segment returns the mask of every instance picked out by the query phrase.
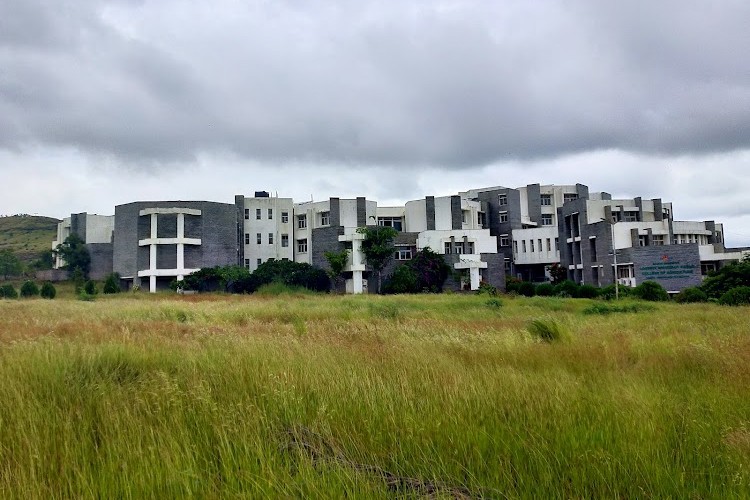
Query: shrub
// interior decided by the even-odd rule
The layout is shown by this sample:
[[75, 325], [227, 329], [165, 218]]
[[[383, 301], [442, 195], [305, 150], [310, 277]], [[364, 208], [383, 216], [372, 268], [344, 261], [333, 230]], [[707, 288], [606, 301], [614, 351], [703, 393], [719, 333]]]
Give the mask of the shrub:
[[498, 295], [498, 291], [496, 287], [485, 281], [481, 281], [479, 285], [479, 289], [477, 290], [477, 294], [486, 294], [491, 297], [495, 297]]
[[541, 296], [554, 296], [554, 286], [549, 283], [543, 283], [536, 286], [536, 295]]
[[573, 298], [578, 297], [579, 285], [571, 280], [565, 280], [560, 283], [554, 286], [554, 293], [556, 296], [567, 297], [571, 297]]
[[85, 284], [83, 290], [86, 294], [93, 296], [97, 294], [98, 290], [95, 282], [91, 280], [87, 280]]
[[579, 287], [578, 292], [578, 297], [583, 298], [594, 298], [598, 297], [599, 293], [599, 289], [591, 285], [585, 284]]
[[[599, 292], [599, 298], [606, 300], [613, 300], [617, 297], [616, 284], [612, 284], [602, 288]], [[627, 286], [619, 285], [619, 294], [620, 298], [631, 297], [633, 289]]]
[[502, 301], [498, 298], [495, 297], [488, 299], [485, 303], [486, 306], [490, 308], [497, 309], [501, 308], [503, 305]]
[[719, 298], [732, 289], [740, 287], [750, 286], [750, 258], [746, 258], [741, 261], [727, 265], [715, 272], [710, 274], [704, 281], [700, 287], [710, 298]]
[[0, 298], [14, 299], [18, 298], [18, 294], [12, 284], [6, 284], [1, 286], [0, 287]]
[[39, 288], [32, 280], [26, 280], [22, 285], [20, 291], [20, 295], [25, 298], [34, 297], [38, 296], [40, 292]]
[[704, 291], [697, 287], [690, 287], [683, 290], [675, 296], [675, 301], [679, 303], [689, 303], [708, 302], [708, 296]]
[[653, 301], [665, 301], [669, 299], [669, 295], [662, 285], [654, 281], [645, 281], [634, 288], [634, 295], [642, 300]]
[[103, 290], [103, 294], [115, 294], [121, 292], [120, 283], [120, 277], [118, 273], [110, 273], [107, 277], [104, 283]]
[[42, 298], [49, 299], [54, 299], [56, 296], [56, 289], [51, 282], [46, 282], [42, 285], [40, 293]]
[[527, 328], [532, 335], [546, 342], [553, 342], [569, 340], [569, 333], [559, 324], [553, 320], [542, 320], [538, 319], [532, 321]]
[[528, 297], [532, 297], [535, 295], [536, 289], [535, 285], [533, 283], [524, 281], [518, 287], [518, 294]]
[[518, 293], [520, 285], [523, 281], [516, 277], [510, 276], [506, 278], [506, 293]]
[[383, 286], [383, 292], [389, 294], [394, 294], [415, 293], [420, 292], [416, 272], [409, 266], [404, 264], [397, 267], [391, 275], [386, 280]]
[[719, 299], [719, 303], [723, 305], [735, 306], [746, 305], [750, 304], [750, 286], [740, 286], [732, 289], [724, 293]]
[[636, 302], [618, 305], [599, 302], [594, 304], [583, 310], [583, 314], [592, 315], [596, 314], [601, 315], [607, 315], [613, 313], [636, 313], [656, 310], [654, 305]]

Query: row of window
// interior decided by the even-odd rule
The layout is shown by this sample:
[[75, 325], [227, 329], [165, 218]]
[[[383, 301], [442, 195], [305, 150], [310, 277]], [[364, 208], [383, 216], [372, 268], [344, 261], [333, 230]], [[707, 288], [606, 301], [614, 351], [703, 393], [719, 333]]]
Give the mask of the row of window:
[[[281, 223], [288, 223], [289, 219], [289, 211], [281, 211]], [[267, 216], [268, 220], [273, 220], [273, 209], [268, 207], [267, 212]], [[258, 208], [256, 210], [256, 220], [262, 220], [262, 209]], [[244, 216], [245, 220], [250, 220], [250, 209], [245, 208], [244, 211]]]
[[[521, 253], [525, 253], [530, 252], [552, 252], [552, 238], [540, 239], [521, 240]], [[554, 251], [559, 251], [559, 238], [555, 237], [554, 240]], [[514, 253], [518, 253], [519, 248], [518, 241], [513, 241], [514, 249]], [[501, 246], [503, 242], [503, 236], [501, 236]], [[508, 235], [504, 235], [506, 239]], [[528, 246], [526, 245], [528, 240]], [[547, 243], [544, 246], [543, 243]]]
[[[543, 206], [552, 206], [553, 198], [553, 194], [541, 194], [540, 199], [540, 204]], [[563, 193], [563, 199], [564, 203], [566, 203], [578, 199], [578, 195], [575, 193]], [[498, 194], [498, 206], [504, 206], [508, 204], [508, 199], [507, 194]]]
[[464, 242], [444, 242], [444, 251], [446, 255], [453, 254], [474, 254], [474, 242]]
[[[551, 214], [541, 214], [541, 226], [552, 226], [554, 222], [553, 215]], [[509, 221], [508, 211], [499, 211], [499, 221], [501, 224]]]
[[[289, 238], [288, 234], [281, 234], [281, 247], [288, 247], [289, 242]], [[250, 245], [250, 233], [245, 233], [244, 237], [245, 245]], [[256, 244], [262, 244], [262, 233], [256, 233]], [[268, 233], [268, 244], [274, 244], [274, 233]]]
[[[244, 263], [245, 267], [249, 269], [250, 267], [250, 263], [251, 259], [246, 258], [245, 260], [244, 258]], [[264, 261], [260, 258], [259, 257], [256, 261], [257, 266], [260, 266], [263, 262]], [[286, 261], [290, 260], [287, 258], [282, 258], [281, 260]]]

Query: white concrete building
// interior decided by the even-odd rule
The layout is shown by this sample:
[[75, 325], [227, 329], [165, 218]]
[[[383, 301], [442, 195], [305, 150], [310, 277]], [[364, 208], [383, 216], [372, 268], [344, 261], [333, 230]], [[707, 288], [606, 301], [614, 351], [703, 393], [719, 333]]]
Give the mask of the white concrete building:
[[294, 227], [294, 201], [290, 198], [282, 198], [271, 196], [266, 192], [256, 192], [254, 197], [240, 198], [243, 206], [242, 213], [243, 227], [241, 244], [242, 264], [252, 272], [262, 263], [270, 259], [282, 259], [293, 260], [295, 236]]

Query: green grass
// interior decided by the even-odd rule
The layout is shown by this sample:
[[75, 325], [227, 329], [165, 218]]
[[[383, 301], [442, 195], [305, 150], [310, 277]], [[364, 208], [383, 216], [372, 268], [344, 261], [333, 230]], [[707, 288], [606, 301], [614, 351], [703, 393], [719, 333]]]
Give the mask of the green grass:
[[[581, 314], [592, 300], [502, 298], [502, 307], [489, 309], [483, 296], [352, 297], [273, 293], [261, 296], [130, 294], [97, 297], [97, 301], [57, 300], [0, 301], [0, 495], [4, 498], [95, 497], [301, 497], [414, 498], [438, 490], [437, 496], [533, 497], [734, 498], [750, 496], [750, 341], [747, 334], [747, 308], [724, 308], [709, 304], [685, 305], [659, 304], [651, 311], [604, 315]], [[555, 324], [570, 336], [566, 343], [546, 343], [527, 330], [536, 319]]]
[[57, 224], [61, 221], [53, 218], [37, 216], [10, 216], [8, 217], [0, 217], [0, 250], [9, 249], [24, 262], [29, 264], [39, 258], [41, 253], [51, 250], [53, 241], [57, 234]]

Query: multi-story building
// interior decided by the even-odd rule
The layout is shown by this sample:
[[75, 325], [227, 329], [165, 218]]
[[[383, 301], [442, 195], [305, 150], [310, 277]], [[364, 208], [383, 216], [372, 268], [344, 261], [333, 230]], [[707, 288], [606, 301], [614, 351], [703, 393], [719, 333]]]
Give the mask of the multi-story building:
[[[112, 272], [112, 248], [114, 225], [114, 217], [84, 213], [72, 214], [57, 225], [57, 238], [51, 243], [54, 251], [71, 234], [77, 234], [86, 245], [91, 258], [91, 263], [89, 275], [92, 279], [101, 279]], [[60, 255], [54, 253], [54, 268], [58, 269], [64, 266], [65, 262]]]
[[294, 260], [294, 204], [292, 198], [285, 198], [271, 197], [266, 191], [259, 191], [251, 198], [240, 195], [235, 196], [235, 202], [238, 208], [238, 245], [239, 251], [238, 262], [252, 272], [261, 264], [270, 259]]
[[349, 260], [344, 272], [345, 289], [352, 294], [366, 292], [376, 283], [360, 249], [364, 236], [357, 229], [369, 226], [390, 227], [396, 230], [394, 258], [384, 271], [385, 276], [426, 247], [443, 256], [455, 273], [447, 287], [475, 290], [482, 280], [502, 288], [507, 274], [531, 281], [547, 281], [551, 264], [560, 264], [576, 282], [601, 286], [612, 283], [616, 276], [623, 285], [633, 286], [647, 279], [656, 279], [672, 292], [700, 282], [701, 276], [748, 253], [742, 249], [726, 250], [722, 225], [712, 222], [674, 221], [671, 204], [657, 199], [614, 199], [607, 193], [590, 193], [587, 185], [550, 185], [530, 184], [519, 188], [493, 187], [474, 189], [451, 196], [429, 196], [394, 207], [378, 207], [376, 202], [364, 198], [315, 201], [299, 203], [258, 190], [253, 197], [235, 196], [234, 204], [199, 201], [169, 201], [137, 202], [116, 206], [114, 217], [74, 214], [59, 225], [55, 246], [72, 232], [79, 234], [96, 256], [96, 279], [114, 270], [131, 284], [146, 282], [152, 292], [200, 268], [221, 265], [243, 265], [252, 271], [268, 259], [287, 259], [327, 268], [326, 252], [349, 249]]
[[549, 279], [548, 269], [550, 265], [560, 262], [559, 241], [557, 222], [557, 209], [572, 200], [589, 198], [589, 188], [583, 184], [569, 185], [548, 185], [530, 184], [519, 188], [494, 187], [473, 189], [460, 194], [464, 198], [480, 201], [482, 208], [479, 216], [497, 239], [498, 245], [497, 251], [504, 254], [504, 273], [529, 281], [545, 281]]
[[671, 203], [663, 203], [661, 199], [646, 200], [639, 198], [614, 200], [606, 193], [602, 193], [594, 199], [570, 201], [558, 210], [558, 223], [561, 245], [561, 262], [567, 270], [569, 278], [579, 283], [601, 286], [613, 283], [616, 278], [620, 284], [631, 287], [648, 280], [657, 281], [669, 291], [676, 292], [686, 287], [699, 285], [706, 274], [727, 262], [742, 259], [743, 250], [727, 251], [723, 243], [723, 226], [712, 221], [674, 221]]

